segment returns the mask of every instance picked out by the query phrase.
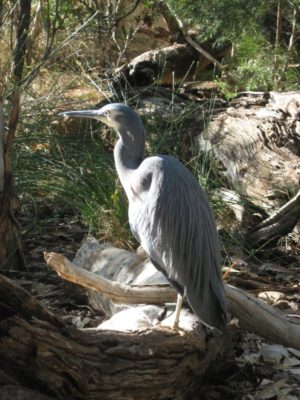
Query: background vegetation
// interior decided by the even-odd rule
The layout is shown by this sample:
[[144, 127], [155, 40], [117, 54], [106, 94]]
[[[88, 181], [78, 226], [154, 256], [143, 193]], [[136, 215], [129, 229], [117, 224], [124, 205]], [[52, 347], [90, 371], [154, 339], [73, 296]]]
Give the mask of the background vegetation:
[[[57, 121], [57, 113], [62, 110], [94, 107], [98, 103], [113, 95], [117, 101], [129, 101], [131, 94], [125, 90], [117, 94], [112, 86], [111, 71], [147, 49], [147, 43], [139, 43], [138, 32], [142, 29], [154, 29], [155, 22], [159, 17], [156, 0], [125, 1], [81, 0], [70, 1], [54, 0], [32, 0], [31, 5], [31, 17], [28, 47], [21, 84], [21, 111], [16, 139], [12, 155], [17, 190], [26, 201], [42, 197], [54, 204], [64, 204], [81, 216], [84, 222], [94, 234], [127, 247], [136, 245], [128, 230], [127, 221], [126, 201], [115, 174], [111, 152], [115, 139], [109, 132], [97, 125], [69, 125]], [[169, 0], [169, 4], [186, 28], [194, 32], [195, 40], [205, 47], [216, 48], [227, 46], [229, 50], [222, 61], [238, 78], [242, 85], [233, 84], [224, 76], [210, 71], [208, 77], [218, 83], [226, 98], [233, 96], [239, 90], [296, 90], [299, 84], [299, 30], [300, 0], [197, 0]], [[0, 79], [0, 99], [6, 115], [10, 114], [12, 107], [12, 95], [15, 83], [11, 72], [20, 6], [20, 1], [11, 1], [0, 1], [0, 43], [1, 47], [0, 66], [2, 73]], [[166, 140], [168, 133], [148, 142], [149, 155], [158, 151], [169, 152], [184, 161], [185, 155], [179, 141], [173, 144]], [[211, 165], [199, 162], [198, 157], [185, 161], [209, 192], [208, 182], [213, 182]], [[185, 115], [179, 121], [168, 120], [160, 129], [179, 136]], [[149, 122], [148, 126], [155, 135], [155, 126]]]

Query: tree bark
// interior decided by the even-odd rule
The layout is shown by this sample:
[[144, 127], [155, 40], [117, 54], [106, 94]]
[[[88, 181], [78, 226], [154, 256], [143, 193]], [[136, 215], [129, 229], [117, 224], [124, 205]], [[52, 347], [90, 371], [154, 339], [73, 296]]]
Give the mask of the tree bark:
[[[19, 208], [18, 198], [14, 191], [12, 166], [11, 161], [11, 154], [18, 123], [20, 107], [20, 94], [23, 70], [25, 60], [28, 35], [30, 22], [31, 0], [20, 0], [20, 14], [16, 37], [16, 42], [13, 54], [12, 77], [12, 86], [10, 95], [9, 93], [10, 105], [7, 135], [4, 135], [4, 141], [0, 160], [4, 168], [1, 185], [3, 188], [0, 199], [0, 267], [8, 267], [12, 266], [16, 268], [24, 265], [24, 261], [20, 243], [18, 224], [17, 219]], [[2, 128], [5, 122], [2, 120]]]

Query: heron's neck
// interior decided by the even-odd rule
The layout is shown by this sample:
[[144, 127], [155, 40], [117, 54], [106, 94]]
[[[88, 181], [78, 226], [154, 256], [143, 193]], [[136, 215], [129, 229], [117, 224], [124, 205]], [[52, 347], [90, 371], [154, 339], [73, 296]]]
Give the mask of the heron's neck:
[[126, 140], [127, 144], [120, 134], [120, 138], [117, 142], [114, 149], [114, 157], [116, 169], [122, 185], [128, 195], [130, 191], [132, 173], [139, 167], [144, 158], [144, 140], [139, 142], [135, 140], [132, 141]]

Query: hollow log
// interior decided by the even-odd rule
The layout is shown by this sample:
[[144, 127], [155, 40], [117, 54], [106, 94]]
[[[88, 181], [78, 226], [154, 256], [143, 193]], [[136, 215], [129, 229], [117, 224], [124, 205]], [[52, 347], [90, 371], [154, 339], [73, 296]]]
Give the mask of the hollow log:
[[131, 332], [112, 331], [91, 329], [81, 330], [67, 325], [43, 308], [35, 298], [8, 278], [0, 275], [0, 369], [1, 385], [18, 385], [31, 388], [55, 399], [136, 399], [155, 400], [174, 398], [186, 392], [213, 362], [224, 353], [227, 344], [224, 336], [212, 331], [208, 335], [200, 326], [196, 326], [189, 332], [182, 331], [178, 332], [160, 327]]
[[[201, 54], [187, 43], [174, 43], [172, 45], [157, 49], [148, 51], [134, 58], [128, 63], [113, 71], [113, 76], [115, 83], [119, 83], [123, 86], [126, 82], [134, 86], [143, 86], [151, 84], [157, 79], [162, 84], [172, 84], [193, 79], [200, 79], [201, 74], [209, 64], [214, 62]], [[228, 46], [217, 50], [210, 49], [210, 52], [213, 56], [213, 60], [222, 58], [228, 50]], [[203, 51], [206, 55], [207, 54], [204, 49]]]

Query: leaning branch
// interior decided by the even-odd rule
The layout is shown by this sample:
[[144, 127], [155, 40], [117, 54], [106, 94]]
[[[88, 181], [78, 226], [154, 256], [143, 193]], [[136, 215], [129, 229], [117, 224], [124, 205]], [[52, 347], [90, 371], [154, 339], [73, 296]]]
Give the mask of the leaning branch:
[[256, 227], [255, 231], [249, 234], [249, 238], [257, 243], [259, 243], [263, 241], [266, 242], [274, 238], [283, 236], [287, 234], [293, 230], [296, 224], [300, 218], [300, 189], [299, 192], [287, 203], [269, 217], [263, 221]]
[[234, 75], [230, 72], [228, 71], [227, 67], [223, 65], [216, 59], [207, 52], [198, 44], [186, 33], [183, 33], [185, 38], [186, 42], [198, 52], [211, 62], [219, 69], [233, 82], [241, 87], [243, 87], [243, 85], [241, 81]]
[[[60, 254], [54, 253], [45, 253], [45, 259], [49, 267], [53, 269], [61, 276], [65, 279], [80, 285], [100, 292], [114, 302], [135, 304], [140, 303], [161, 304], [175, 301], [176, 297], [175, 291], [167, 285], [130, 285], [108, 280], [83, 269], [70, 262], [67, 258]], [[244, 329], [257, 334], [271, 341], [295, 348], [300, 350], [300, 325], [295, 324], [288, 320], [278, 312], [271, 307], [255, 297], [229, 285], [225, 285], [225, 291], [228, 303], [228, 311], [239, 319], [240, 326]]]

